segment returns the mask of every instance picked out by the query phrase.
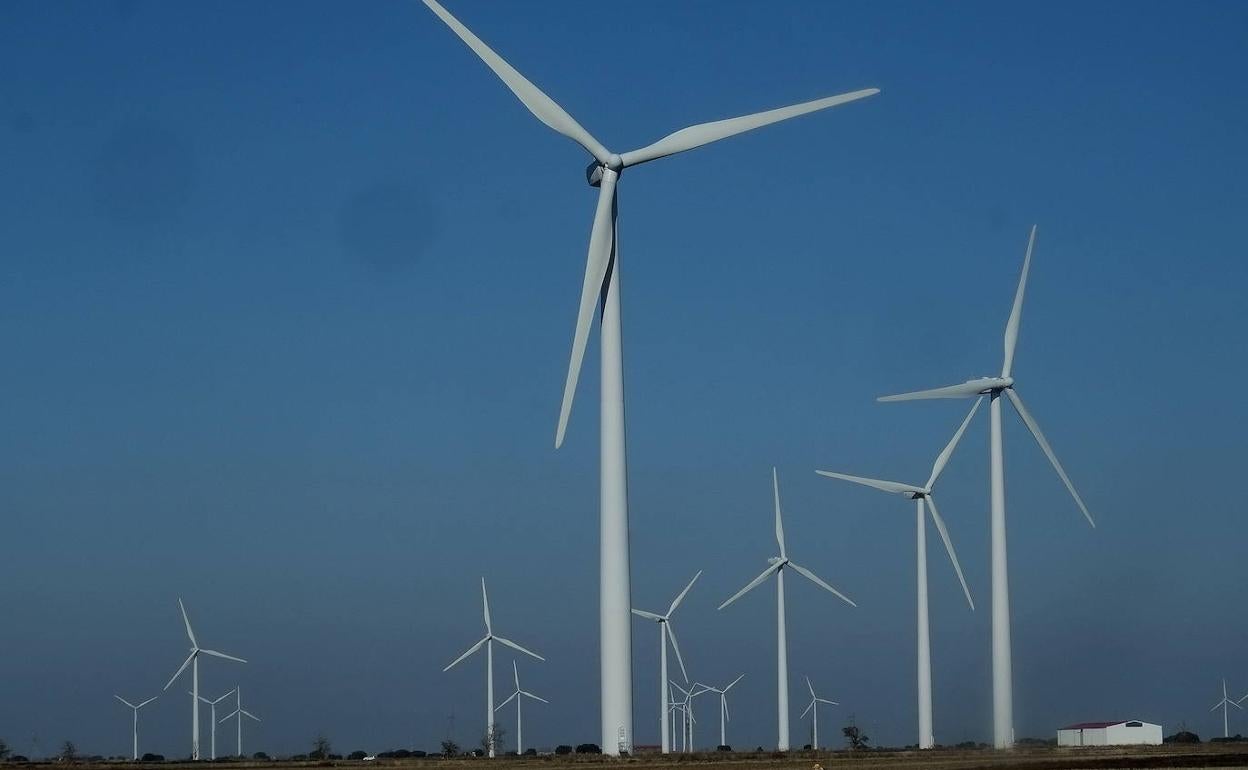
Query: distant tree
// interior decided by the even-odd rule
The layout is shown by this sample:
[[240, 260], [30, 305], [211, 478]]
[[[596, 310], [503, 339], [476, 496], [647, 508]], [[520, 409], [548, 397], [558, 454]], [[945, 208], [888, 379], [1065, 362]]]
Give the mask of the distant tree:
[[269, 755], [265, 752], [261, 751], [257, 751], [252, 755], [252, 759], [266, 761], [270, 759]]
[[856, 750], [868, 748], [870, 738], [851, 719], [850, 724], [843, 728], [842, 732], [850, 746], [851, 750]]
[[308, 755], [308, 759], [328, 759], [332, 751], [331, 743], [327, 736], [322, 732], [317, 735], [313, 741], [313, 749]]
[[536, 756], [537, 752], [535, 748], [531, 747], [523, 751], [524, 756]]
[[1179, 731], [1163, 739], [1163, 743], [1200, 743], [1200, 739], [1198, 735], [1185, 729], [1180, 729]]
[[732, 749], [730, 745], [718, 745], [715, 751], [722, 752], [732, 752]]
[[0, 762], [6, 759], [11, 755], [11, 750], [7, 743], [2, 739], [0, 739]]
[[578, 744], [576, 748], [576, 754], [601, 754], [601, 749], [597, 744], [589, 743]]
[[496, 754], [501, 753], [505, 744], [506, 729], [497, 723], [492, 723], [483, 735], [480, 744], [487, 755], [492, 747]]
[[78, 758], [78, 752], [75, 745], [72, 741], [67, 740], [63, 743], [60, 754], [57, 756], [61, 761], [69, 763], [75, 762]]
[[449, 738], [441, 742], [441, 752], [443, 756], [448, 758], [456, 756], [460, 753], [460, 746], [454, 741]]
[[146, 762], [161, 762], [165, 761], [164, 755], [149, 752], [142, 755], [141, 761]]
[[561, 744], [556, 747], [554, 753], [557, 755], [567, 755], [573, 753], [573, 747], [565, 744]]

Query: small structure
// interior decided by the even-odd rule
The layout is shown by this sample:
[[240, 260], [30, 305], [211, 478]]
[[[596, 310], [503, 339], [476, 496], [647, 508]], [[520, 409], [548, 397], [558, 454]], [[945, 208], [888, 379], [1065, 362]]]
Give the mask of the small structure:
[[1160, 725], [1134, 720], [1121, 720], [1117, 721], [1087, 722], [1070, 725], [1059, 729], [1057, 733], [1058, 746], [1102, 746], [1125, 745], [1160, 745], [1163, 741], [1162, 729]]

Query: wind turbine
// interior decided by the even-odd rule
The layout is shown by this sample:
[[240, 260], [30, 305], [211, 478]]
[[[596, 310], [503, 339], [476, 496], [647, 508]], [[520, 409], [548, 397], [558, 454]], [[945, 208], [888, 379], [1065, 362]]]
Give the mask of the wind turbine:
[[600, 646], [602, 751], [614, 755], [632, 748], [630, 597], [627, 490], [618, 242], [616, 232], [616, 187], [620, 174], [627, 168], [692, 149], [757, 128], [874, 95], [879, 89], [865, 89], [750, 115], [696, 125], [681, 129], [643, 148], [619, 154], [610, 151], [555, 102], [498, 55], [435, 0], [423, 2], [463, 40], [541, 122], [583, 147], [593, 158], [586, 171], [588, 184], [599, 188], [570, 358], [555, 439], [555, 448], [562, 446], [596, 305], [600, 307], [601, 340], [600, 473]]
[[[209, 704], [210, 710], [211, 736], [210, 741], [210, 756], [212, 760], [216, 760], [215, 743], [215, 738], [217, 722], [215, 714], [215, 705], [236, 691], [232, 689], [216, 699], [210, 700], [198, 695], [198, 700], [204, 703]], [[192, 697], [195, 697], [192, 693]]]
[[727, 701], [727, 692], [741, 680], [745, 674], [743, 673], [722, 689], [707, 685], [701, 685], [708, 691], [717, 693], [720, 697], [720, 722], [721, 732], [719, 745], [724, 746], [728, 745], [726, 739], [726, 722], [730, 719]]
[[192, 629], [182, 600], [179, 597], [179, 605], [189, 640], [191, 644], [190, 654], [164, 687], [165, 692], [190, 665], [192, 669], [192, 751], [191, 758], [196, 761], [200, 760], [199, 721], [199, 680], [198, 665], [200, 653], [210, 656], [246, 664], [245, 660], [213, 650], [200, 648]]
[[927, 483], [922, 487], [819, 470], [818, 474], [906, 496], [916, 501], [917, 617], [917, 659], [919, 730], [919, 749], [934, 747], [932, 721], [932, 689], [928, 603], [926, 525], [924, 514], [925, 503], [949, 556], [970, 607], [975, 608], [945, 524], [939, 514], [932, 495], [933, 487], [946, 465], [982, 400], [982, 395], [974, 404], [950, 441], [937, 457]]
[[739, 591], [719, 606], [720, 611], [773, 575], [776, 579], [777, 605], [777, 674], [778, 736], [777, 747], [779, 751], [788, 751], [790, 747], [787, 648], [784, 582], [784, 569], [789, 568], [851, 605], [856, 606], [854, 602], [807, 569], [791, 561], [787, 555], [779, 498], [777, 473], [773, 466], [773, 486], [775, 506], [775, 534], [779, 549], [779, 556], [768, 559], [770, 566]]
[[488, 756], [495, 757], [494, 722], [493, 655], [493, 642], [495, 641], [544, 662], [543, 657], [505, 638], [493, 634], [492, 625], [484, 577], [481, 577], [481, 583], [483, 602], [483, 611], [486, 635], [442, 670], [447, 671], [485, 646], [487, 654], [487, 720], [486, 727], [489, 745]]
[[1223, 709], [1224, 727], [1224, 738], [1229, 736], [1228, 706], [1233, 706], [1239, 709], [1243, 710], [1238, 701], [1230, 700], [1227, 696], [1227, 692], [1225, 678], [1222, 682], [1223, 697], [1221, 701], [1210, 708], [1211, 712], [1221, 707]]
[[526, 697], [549, 704], [547, 700], [521, 689], [518, 677], [518, 668], [516, 662], [513, 658], [513, 671], [516, 690], [508, 698], [497, 706], [495, 710], [500, 710], [512, 700], [516, 699], [517, 721], [517, 755], [522, 756], [524, 751], [522, 737], [522, 698]]
[[670, 618], [701, 574], [700, 569], [687, 585], [676, 597], [670, 605], [667, 613], [662, 615], [632, 608], [634, 614], [657, 622], [660, 629], [660, 701], [661, 747], [662, 754], [670, 753], [671, 745], [668, 727], [668, 689], [667, 642], [670, 641], [678, 661], [684, 681], [688, 684], [688, 677], [676, 639], [670, 625]]
[[812, 741], [812, 747], [815, 751], [819, 750], [817, 708], [819, 703], [831, 705], [839, 705], [837, 702], [818, 697], [815, 693], [809, 677], [805, 677], [811, 696], [811, 700], [808, 706], [801, 714], [800, 718], [804, 718], [807, 713], [812, 713], [812, 726], [813, 730]]
[[1039, 427], [1017, 393], [1011, 372], [1018, 338], [1024, 296], [1036, 231], [1032, 225], [1022, 271], [1004, 337], [1004, 363], [999, 377], [984, 377], [945, 387], [882, 397], [878, 401], [895, 401], [944, 398], [961, 398], [988, 395], [990, 399], [991, 554], [992, 594], [992, 644], [994, 723], [994, 747], [1009, 748], [1014, 744], [1012, 706], [1012, 673], [1005, 512], [1004, 468], [1000, 395], [1004, 394], [1010, 401], [1048, 459], [1090, 524], [1095, 527], [1092, 517]]
[[242, 717], [245, 716], [257, 722], [262, 722], [260, 718], [242, 708], [241, 701], [241, 687], [236, 687], [232, 692], [236, 695], [237, 701], [237, 708], [232, 712], [221, 719], [220, 722], [223, 723], [231, 718], [237, 718], [237, 756], [241, 759], [243, 755], [242, 744]]
[[696, 751], [694, 740], [694, 727], [696, 723], [693, 706], [693, 698], [708, 691], [705, 685], [698, 683], [691, 684], [687, 689], [671, 681], [672, 686], [682, 693], [684, 697], [680, 704], [684, 717], [684, 721], [682, 733], [683, 751], [691, 753]]
[[115, 698], [133, 710], [133, 731], [132, 735], [133, 741], [133, 759], [137, 761], [139, 759], [138, 748], [138, 710], [157, 699], [158, 696], [154, 696], [135, 705], [118, 695], [114, 695]]

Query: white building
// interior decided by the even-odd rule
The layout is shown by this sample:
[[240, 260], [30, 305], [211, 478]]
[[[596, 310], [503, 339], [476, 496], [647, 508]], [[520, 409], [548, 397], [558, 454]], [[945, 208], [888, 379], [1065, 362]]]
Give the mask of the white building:
[[1124, 745], [1159, 745], [1163, 743], [1162, 726], [1136, 720], [1124, 721], [1088, 722], [1071, 725], [1058, 730], [1057, 741], [1059, 746], [1101, 746]]

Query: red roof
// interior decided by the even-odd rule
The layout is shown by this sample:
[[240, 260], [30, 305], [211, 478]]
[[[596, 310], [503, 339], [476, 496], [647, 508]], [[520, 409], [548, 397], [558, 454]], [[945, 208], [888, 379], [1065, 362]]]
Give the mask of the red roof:
[[1060, 728], [1058, 728], [1064, 730], [1085, 729], [1097, 729], [1122, 724], [1130, 720], [1117, 720], [1115, 721], [1109, 721], [1087, 722], [1079, 723]]

